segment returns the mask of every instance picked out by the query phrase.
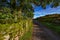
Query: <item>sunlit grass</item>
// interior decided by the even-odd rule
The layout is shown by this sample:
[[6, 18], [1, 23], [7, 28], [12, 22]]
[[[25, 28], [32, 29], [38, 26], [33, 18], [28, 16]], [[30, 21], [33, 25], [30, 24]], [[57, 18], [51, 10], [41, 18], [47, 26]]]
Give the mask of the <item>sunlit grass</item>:
[[[4, 36], [9, 35], [10, 35], [10, 39], [9, 37], [10, 40], [15, 38], [17, 34], [18, 36], [19, 34], [19, 38], [22, 38], [25, 40], [29, 40], [27, 39], [31, 38], [31, 34], [32, 30], [31, 32], [32, 28], [32, 20], [28, 19], [26, 20], [21, 20], [21, 21], [17, 23], [7, 24], [0, 24], [0, 40], [3, 40], [4, 38]], [[23, 39], [21, 39], [21, 40], [22, 40]]]
[[60, 25], [56, 25], [52, 23], [46, 22], [40, 22], [43, 24], [48, 28], [54, 31], [59, 34], [60, 34]]

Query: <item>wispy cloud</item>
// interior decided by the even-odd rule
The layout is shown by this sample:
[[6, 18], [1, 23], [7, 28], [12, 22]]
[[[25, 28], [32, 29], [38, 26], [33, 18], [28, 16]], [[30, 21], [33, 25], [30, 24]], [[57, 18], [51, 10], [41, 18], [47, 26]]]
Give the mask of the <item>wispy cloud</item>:
[[47, 4], [46, 9], [44, 9], [40, 6], [37, 6], [34, 10], [34, 18], [41, 16], [48, 15], [46, 14], [51, 14], [60, 13], [60, 6], [55, 7], [57, 8], [52, 8], [50, 7], [52, 6], [48, 5]]

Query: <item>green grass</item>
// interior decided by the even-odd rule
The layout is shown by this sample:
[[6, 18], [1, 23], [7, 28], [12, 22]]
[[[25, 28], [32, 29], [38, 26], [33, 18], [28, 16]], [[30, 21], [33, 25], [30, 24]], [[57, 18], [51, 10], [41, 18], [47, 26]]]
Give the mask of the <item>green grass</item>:
[[[28, 19], [29, 20], [23, 20], [25, 21], [21, 20], [19, 23], [7, 24], [0, 24], [0, 40], [3, 40], [5, 35], [9, 35], [11, 37], [10, 40], [16, 36], [17, 35], [19, 35], [20, 36], [20, 40], [27, 40], [31, 38], [32, 26], [32, 20]], [[21, 36], [22, 34], [24, 36]], [[19, 33], [21, 34], [16, 34]]]
[[27, 32], [19, 39], [22, 40], [31, 40], [32, 32]]
[[36, 20], [43, 24], [44, 25], [48, 28], [52, 30], [54, 32], [60, 34], [60, 24], [59, 26], [60, 22], [60, 18], [59, 20], [60, 16], [60, 14], [51, 14], [53, 15], [48, 15], [41, 17], [37, 18]]
[[48, 28], [59, 34], [60, 34], [60, 25], [56, 25], [52, 23], [46, 22], [40, 22], [46, 26], [48, 27], [46, 28]]
[[31, 23], [29, 24], [31, 24], [29, 28], [29, 31], [27, 32], [21, 37], [20, 38], [19, 40], [31, 40], [32, 34], [32, 28], [33, 28]]

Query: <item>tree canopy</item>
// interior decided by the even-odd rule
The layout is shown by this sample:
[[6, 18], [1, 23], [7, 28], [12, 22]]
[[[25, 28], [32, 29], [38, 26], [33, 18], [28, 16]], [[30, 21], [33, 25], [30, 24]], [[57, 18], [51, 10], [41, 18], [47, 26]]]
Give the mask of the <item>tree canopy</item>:
[[52, 3], [54, 7], [60, 5], [60, 0], [0, 0], [0, 5], [4, 6], [2, 5], [6, 4], [9, 5], [9, 6], [15, 10], [15, 9], [19, 10], [20, 9], [24, 11], [25, 10], [30, 10], [28, 11], [32, 10], [31, 2], [32, 3], [33, 3], [37, 5], [42, 5], [43, 7], [47, 6], [45, 5], [48, 4]]
[[39, 5], [40, 5], [44, 8], [47, 6], [45, 5], [52, 3], [52, 7], [56, 7], [56, 6], [60, 5], [60, 0], [0, 0], [0, 9], [3, 9], [4, 11], [4, 7], [6, 10], [6, 8], [10, 9], [10, 11], [13, 15], [13, 17], [16, 13], [17, 10], [19, 17], [21, 17], [21, 15], [28, 17], [33, 17], [33, 10], [32, 3], [38, 6]]

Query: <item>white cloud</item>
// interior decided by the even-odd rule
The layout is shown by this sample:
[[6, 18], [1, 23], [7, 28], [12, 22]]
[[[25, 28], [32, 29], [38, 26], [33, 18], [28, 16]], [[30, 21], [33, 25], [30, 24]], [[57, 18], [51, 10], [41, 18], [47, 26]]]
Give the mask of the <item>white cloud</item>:
[[48, 7], [45, 9], [39, 8], [39, 7], [35, 9], [34, 15], [35, 13], [34, 17], [38, 17], [42, 15], [52, 14], [59, 13], [60, 15], [60, 6], [59, 6], [55, 8], [51, 8], [49, 7], [48, 9]]

